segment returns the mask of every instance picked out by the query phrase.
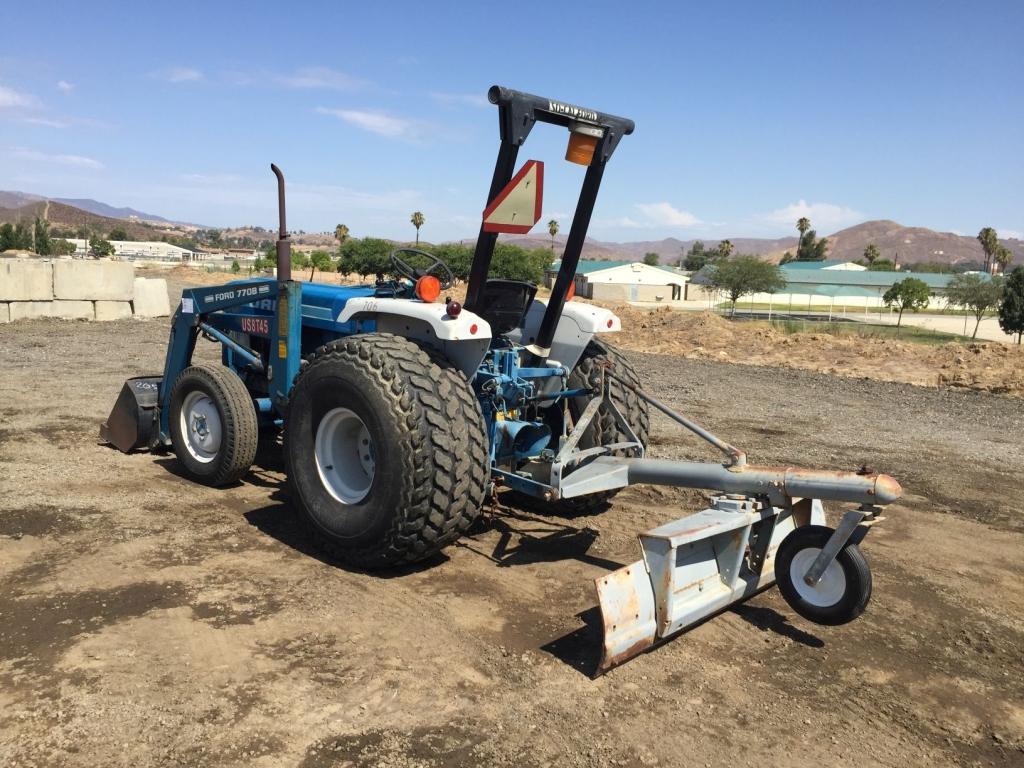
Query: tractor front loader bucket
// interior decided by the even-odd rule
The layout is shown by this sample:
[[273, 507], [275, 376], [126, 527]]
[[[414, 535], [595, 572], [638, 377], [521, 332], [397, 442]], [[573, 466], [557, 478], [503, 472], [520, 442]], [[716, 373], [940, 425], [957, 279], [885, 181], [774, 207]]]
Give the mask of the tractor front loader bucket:
[[819, 501], [801, 500], [788, 511], [748, 499], [720, 498], [709, 508], [638, 535], [644, 558], [595, 580], [604, 631], [603, 653], [597, 672], [603, 673], [678, 632], [774, 584], [774, 557], [779, 545], [798, 523], [824, 524], [824, 511]]
[[101, 439], [113, 445], [118, 449], [126, 453], [137, 449], [153, 447], [158, 441], [159, 433], [159, 387], [162, 380], [162, 376], [148, 376], [129, 379], [124, 384], [117, 400], [107, 420], [101, 425], [100, 434]]

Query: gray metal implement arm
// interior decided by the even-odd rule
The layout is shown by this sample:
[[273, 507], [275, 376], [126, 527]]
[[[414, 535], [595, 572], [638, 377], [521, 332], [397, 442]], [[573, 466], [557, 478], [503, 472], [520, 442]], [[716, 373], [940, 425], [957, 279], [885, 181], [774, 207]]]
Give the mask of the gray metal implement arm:
[[720, 491], [751, 496], [765, 495], [775, 504], [784, 504], [793, 498], [807, 498], [881, 506], [891, 504], [900, 497], [902, 490], [898, 482], [889, 475], [748, 465], [729, 467], [718, 464], [676, 461], [660, 459], [620, 459], [614, 459], [626, 464], [629, 483], [660, 484]]

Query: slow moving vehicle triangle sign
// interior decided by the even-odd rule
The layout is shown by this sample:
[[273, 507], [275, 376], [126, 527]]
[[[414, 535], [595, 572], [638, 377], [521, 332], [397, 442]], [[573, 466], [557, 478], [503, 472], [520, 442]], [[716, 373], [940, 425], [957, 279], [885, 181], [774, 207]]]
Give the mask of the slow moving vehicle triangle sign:
[[543, 193], [543, 162], [529, 159], [520, 170], [488, 206], [483, 213], [483, 230], [489, 232], [524, 234], [528, 233], [541, 217]]

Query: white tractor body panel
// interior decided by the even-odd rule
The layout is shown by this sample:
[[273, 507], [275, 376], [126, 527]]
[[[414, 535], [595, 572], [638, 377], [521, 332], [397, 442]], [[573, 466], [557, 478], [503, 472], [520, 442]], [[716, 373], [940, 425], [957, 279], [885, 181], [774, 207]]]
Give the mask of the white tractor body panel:
[[378, 331], [424, 342], [437, 350], [454, 363], [467, 379], [473, 378], [490, 344], [491, 332], [489, 324], [474, 313], [464, 310], [456, 317], [448, 316], [445, 304], [390, 298], [361, 297], [348, 300], [337, 320], [344, 323], [356, 318], [375, 319]]
[[[556, 360], [569, 370], [574, 369], [587, 346], [595, 334], [621, 331], [621, 320], [609, 309], [574, 301], [567, 301], [557, 325], [549, 356], [550, 360]], [[546, 308], [546, 302], [536, 298], [529, 307], [522, 328], [515, 330], [508, 334], [510, 339], [524, 345], [533, 344]]]

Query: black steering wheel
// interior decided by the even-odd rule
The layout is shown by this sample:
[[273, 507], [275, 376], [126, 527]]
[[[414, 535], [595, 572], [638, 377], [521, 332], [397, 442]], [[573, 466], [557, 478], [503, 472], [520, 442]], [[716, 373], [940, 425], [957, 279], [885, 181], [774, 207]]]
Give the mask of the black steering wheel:
[[[427, 252], [413, 248], [404, 247], [393, 250], [390, 254], [391, 263], [398, 274], [415, 282], [420, 278], [427, 275], [432, 275], [440, 281], [442, 291], [451, 288], [455, 281], [455, 276], [449, 267], [439, 258]], [[430, 262], [426, 268], [413, 267], [398, 255], [402, 253], [414, 254], [426, 257]], [[441, 274], [433, 274], [436, 269]]]

